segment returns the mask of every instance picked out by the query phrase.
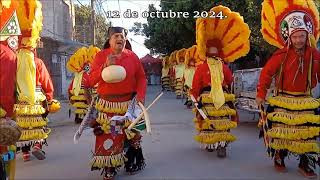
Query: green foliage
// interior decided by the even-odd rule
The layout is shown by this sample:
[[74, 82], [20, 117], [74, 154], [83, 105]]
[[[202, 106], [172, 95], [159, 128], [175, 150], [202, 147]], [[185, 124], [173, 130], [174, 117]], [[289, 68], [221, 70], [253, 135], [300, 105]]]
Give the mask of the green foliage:
[[[83, 43], [90, 44], [91, 44], [91, 15], [91, 7], [88, 5], [81, 6], [79, 5], [75, 5], [75, 24], [76, 32], [75, 36], [78, 41]], [[96, 14], [96, 29], [95, 33], [96, 45], [97, 47], [102, 48], [106, 40], [107, 34], [108, 25], [106, 22], [106, 20], [102, 14]]]
[[[243, 17], [245, 21], [249, 26], [251, 31], [250, 44], [251, 42], [251, 50], [247, 56], [240, 61], [236, 61], [239, 65], [239, 67], [253, 67], [262, 65], [265, 63], [254, 64], [256, 55], [263, 59], [269, 56], [269, 55], [276, 49], [264, 41], [260, 32], [261, 24], [261, 4], [263, 0], [192, 0], [188, 1], [184, 0], [173, 0], [168, 3], [168, 1], [161, 1], [160, 3], [161, 11], [167, 11], [171, 10], [175, 12], [189, 12], [190, 18], [147, 18], [147, 24], [136, 23], [134, 27], [130, 30], [138, 34], [144, 34], [147, 38], [144, 45], [151, 50], [151, 54], [169, 54], [175, 50], [190, 47], [196, 43], [195, 36], [195, 17], [193, 19], [194, 11], [202, 12], [203, 11], [209, 11], [213, 6], [222, 5], [229, 7], [233, 11], [239, 12]], [[157, 11], [153, 5], [149, 5], [149, 12]]]

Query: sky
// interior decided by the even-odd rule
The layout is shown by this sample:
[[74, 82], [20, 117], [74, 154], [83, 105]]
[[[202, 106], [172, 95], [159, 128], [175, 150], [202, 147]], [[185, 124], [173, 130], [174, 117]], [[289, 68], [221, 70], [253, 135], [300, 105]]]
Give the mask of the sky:
[[[111, 21], [113, 27], [114, 26], [121, 26], [129, 30], [133, 27], [135, 21], [136, 22], [147, 23], [147, 20], [141, 16], [142, 12], [147, 11], [148, 9], [148, 5], [150, 4], [154, 4], [154, 6], [158, 9], [160, 9], [159, 5], [161, 0], [107, 0], [95, 0], [97, 4], [100, 1], [107, 15], [109, 16], [108, 21]], [[133, 49], [133, 50], [137, 55], [140, 58], [144, 57], [146, 54], [150, 53], [149, 49], [147, 49], [144, 45], [145, 36], [139, 36], [132, 34], [134, 33], [129, 32], [128, 37]], [[125, 11], [128, 11], [126, 10], [132, 11], [130, 12], [136, 11], [138, 16], [137, 18], [125, 18], [123, 15]], [[91, 0], [78, 0], [83, 4], [90, 4]], [[73, 0], [74, 3], [79, 4], [77, 0]], [[117, 11], [120, 12], [118, 18], [117, 14]], [[111, 16], [117, 16], [117, 17], [112, 18]]]

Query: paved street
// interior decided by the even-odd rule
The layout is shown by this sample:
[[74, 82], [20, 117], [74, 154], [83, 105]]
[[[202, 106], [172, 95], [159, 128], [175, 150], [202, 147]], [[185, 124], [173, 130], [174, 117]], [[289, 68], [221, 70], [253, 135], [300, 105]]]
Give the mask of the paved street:
[[[289, 172], [284, 174], [280, 174], [274, 171], [271, 159], [266, 155], [262, 140], [258, 140], [258, 130], [253, 120], [253, 115], [241, 113], [241, 118], [242, 124], [232, 132], [238, 137], [238, 141], [234, 142], [228, 148], [228, 156], [225, 160], [217, 158], [215, 152], [210, 153], [200, 149], [198, 144], [193, 139], [195, 132], [193, 128], [192, 120], [193, 116], [190, 110], [185, 108], [182, 101], [175, 99], [174, 93], [167, 93], [150, 109], [150, 115], [152, 122], [152, 135], [145, 135], [143, 141], [143, 147], [147, 165], [144, 171], [133, 176], [128, 176], [121, 170], [118, 179], [286, 179], [290, 180], [299, 179], [305, 179], [297, 172], [297, 166], [298, 162], [295, 157], [291, 157], [287, 164]], [[98, 171], [90, 172], [89, 162], [94, 141], [94, 137], [91, 131], [87, 131], [80, 140], [79, 144], [73, 144], [73, 135], [77, 128], [72, 118], [68, 119], [68, 104], [64, 102], [62, 111], [57, 114], [51, 116], [50, 125], [53, 131], [48, 141], [49, 146], [45, 148], [47, 155], [47, 160], [40, 161], [33, 158], [30, 162], [23, 162], [20, 153], [18, 156], [16, 178], [21, 179], [35, 180], [38, 179], [44, 180], [49, 179], [88, 179], [98, 180], [102, 179]], [[149, 87], [146, 105], [160, 91], [159, 87]]]

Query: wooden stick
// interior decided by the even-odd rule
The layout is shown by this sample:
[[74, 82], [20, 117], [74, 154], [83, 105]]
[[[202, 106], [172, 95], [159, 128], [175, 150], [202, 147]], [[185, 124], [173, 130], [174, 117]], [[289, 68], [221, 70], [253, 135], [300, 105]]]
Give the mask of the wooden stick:
[[193, 95], [190, 95], [191, 100], [193, 101], [196, 108], [202, 117], [203, 119], [207, 119], [207, 115], [203, 112], [203, 110], [198, 108], [198, 103]]
[[[141, 113], [135, 120], [133, 120], [129, 127], [126, 129], [130, 130], [138, 123], [143, 116], [145, 114]], [[149, 110], [152, 105], [157, 101], [159, 100], [159, 99], [163, 94], [163, 92], [161, 92], [152, 102], [146, 109], [147, 110]]]

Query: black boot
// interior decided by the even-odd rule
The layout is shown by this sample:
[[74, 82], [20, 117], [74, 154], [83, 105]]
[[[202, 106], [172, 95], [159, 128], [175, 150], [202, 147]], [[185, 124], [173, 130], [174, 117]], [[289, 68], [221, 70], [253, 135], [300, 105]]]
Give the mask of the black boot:
[[317, 177], [317, 174], [315, 174], [313, 169], [311, 168], [309, 162], [310, 164], [310, 162], [309, 158], [305, 155], [300, 155], [299, 169], [300, 173], [304, 175], [307, 179], [308, 178], [312, 179]]
[[220, 145], [217, 149], [217, 156], [220, 158], [225, 158], [226, 156], [226, 147], [221, 147]]
[[136, 162], [137, 170], [139, 171], [144, 169], [146, 165], [145, 162], [145, 160], [143, 156], [142, 149], [143, 148], [139, 147], [136, 149]]
[[107, 167], [104, 169], [105, 173], [103, 180], [113, 180], [115, 177], [117, 173], [115, 168], [113, 167]]
[[129, 146], [129, 147], [126, 153], [126, 158], [128, 159], [126, 163], [125, 164], [125, 168], [126, 172], [130, 173], [131, 174], [135, 172], [136, 170], [137, 172], [137, 168], [134, 161], [135, 161], [135, 156], [136, 152], [134, 151], [136, 151], [134, 147], [130, 145]]
[[275, 169], [279, 172], [285, 172], [287, 171], [284, 161], [285, 156], [286, 158], [287, 152], [280, 150], [281, 151], [277, 151], [275, 152], [274, 161], [274, 165]]
[[7, 178], [6, 177], [5, 162], [3, 161], [1, 155], [0, 157], [0, 180], [6, 180]]

